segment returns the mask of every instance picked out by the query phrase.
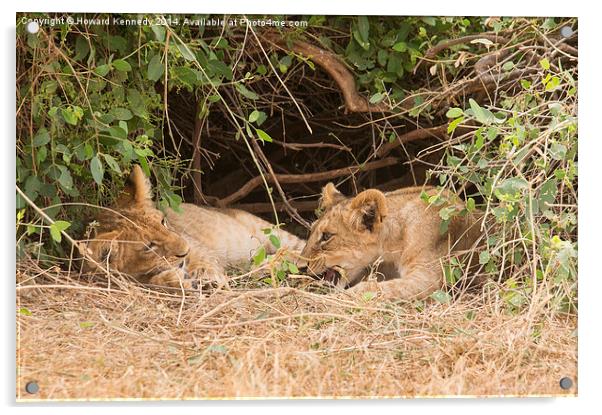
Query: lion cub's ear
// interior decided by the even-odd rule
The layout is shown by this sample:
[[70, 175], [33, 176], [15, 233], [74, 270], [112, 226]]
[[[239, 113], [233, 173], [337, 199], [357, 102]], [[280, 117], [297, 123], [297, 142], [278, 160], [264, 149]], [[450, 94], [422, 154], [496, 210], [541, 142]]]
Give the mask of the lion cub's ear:
[[146, 176], [139, 165], [135, 165], [128, 179], [125, 187], [117, 202], [117, 206], [122, 207], [127, 207], [133, 205], [137, 205], [141, 206], [148, 205], [152, 205], [152, 189], [150, 181]]
[[335, 185], [331, 182], [323, 187], [322, 192], [321, 198], [319, 204], [319, 209], [323, 210], [327, 210], [333, 206], [346, 199], [344, 195], [336, 189]]
[[359, 229], [365, 229], [372, 232], [378, 229], [388, 212], [385, 195], [380, 191], [375, 189], [368, 189], [357, 195], [351, 202], [350, 206], [352, 210], [351, 222]]

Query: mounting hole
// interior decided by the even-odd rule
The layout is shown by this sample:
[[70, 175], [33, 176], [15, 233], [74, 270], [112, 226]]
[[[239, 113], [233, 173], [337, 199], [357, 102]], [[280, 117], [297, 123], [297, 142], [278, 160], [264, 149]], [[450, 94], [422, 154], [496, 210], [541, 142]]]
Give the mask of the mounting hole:
[[26, 29], [30, 34], [34, 34], [38, 32], [40, 28], [39, 23], [35, 21], [31, 21], [26, 24]]
[[573, 29], [569, 26], [565, 26], [560, 29], [560, 33], [564, 38], [568, 38], [572, 36], [574, 32], [573, 33]]
[[567, 377], [563, 377], [562, 379], [561, 377], [559, 384], [562, 389], [566, 390], [570, 389], [573, 385], [573, 382], [571, 378]]
[[33, 394], [37, 393], [39, 390], [39, 386], [37, 382], [35, 381], [30, 381], [25, 385], [25, 389], [27, 393]]

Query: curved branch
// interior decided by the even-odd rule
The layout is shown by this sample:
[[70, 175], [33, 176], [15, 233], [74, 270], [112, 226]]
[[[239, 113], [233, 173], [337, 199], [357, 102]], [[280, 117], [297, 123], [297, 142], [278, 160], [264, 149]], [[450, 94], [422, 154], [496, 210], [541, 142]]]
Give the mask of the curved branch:
[[[359, 171], [366, 171], [373, 170], [397, 164], [399, 161], [397, 158], [391, 157], [380, 160], [359, 165], [315, 173], [301, 174], [277, 174], [266, 176], [266, 180], [272, 184], [276, 180], [280, 183], [287, 183], [285, 184], [295, 183], [314, 182], [323, 181], [350, 174], [353, 174]], [[239, 190], [228, 196], [216, 202], [218, 206], [223, 207], [241, 199], [246, 196], [262, 183], [262, 176], [256, 176], [243, 185]]]
[[337, 55], [329, 51], [322, 49], [307, 42], [296, 40], [289, 44], [279, 35], [272, 33], [267, 33], [262, 36], [279, 48], [299, 54], [309, 59], [319, 66], [329, 74], [338, 85], [341, 92], [344, 98], [346, 111], [347, 113], [360, 112], [390, 112], [390, 108], [385, 103], [371, 104], [368, 99], [357, 92], [355, 80], [354, 76]]

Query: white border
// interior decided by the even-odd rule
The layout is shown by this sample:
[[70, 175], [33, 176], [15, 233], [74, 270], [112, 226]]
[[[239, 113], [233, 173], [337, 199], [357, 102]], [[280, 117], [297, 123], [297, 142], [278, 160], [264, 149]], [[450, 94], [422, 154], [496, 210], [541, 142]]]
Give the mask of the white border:
[[[545, 1], [506, 0], [502, 2], [433, 0], [416, 2], [373, 0], [366, 1], [320, 0], [270, 3], [224, 0], [212, 2], [169, 1], [146, 0], [138, 4], [121, 0], [106, 0], [100, 3], [90, 3], [79, 0], [45, 2], [22, 0], [15, 5], [2, 3], [2, 85], [3, 96], [0, 100], [2, 120], [1, 156], [3, 227], [2, 289], [4, 294], [1, 345], [3, 359], [1, 381], [2, 403], [10, 413], [35, 411], [52, 414], [124, 412], [143, 409], [147, 414], [220, 412], [283, 413], [300, 413], [330, 411], [350, 413], [419, 411], [424, 413], [505, 414], [522, 413], [527, 410], [549, 414], [583, 413], [600, 398], [601, 370], [599, 355], [602, 351], [600, 339], [600, 307], [602, 292], [602, 273], [597, 265], [600, 255], [600, 207], [602, 151], [599, 120], [602, 107], [599, 103], [602, 96], [601, 36], [600, 13], [585, 2], [549, 0]], [[123, 12], [154, 12], [189, 13], [193, 11], [210, 13], [333, 14], [439, 15], [578, 16], [580, 61], [579, 86], [579, 128], [581, 135], [579, 146], [579, 305], [579, 398], [533, 399], [453, 399], [390, 401], [286, 401], [150, 403], [145, 405], [136, 403], [24, 405], [14, 404], [14, 349], [15, 345], [14, 288], [14, 136], [15, 86], [14, 69], [15, 15], [16, 11]]]

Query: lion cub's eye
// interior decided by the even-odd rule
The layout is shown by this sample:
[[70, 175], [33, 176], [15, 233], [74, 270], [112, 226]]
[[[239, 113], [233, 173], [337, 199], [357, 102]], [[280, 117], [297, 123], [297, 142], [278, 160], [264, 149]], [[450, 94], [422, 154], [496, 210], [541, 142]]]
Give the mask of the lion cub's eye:
[[330, 233], [326, 232], [325, 231], [322, 235], [321, 240], [323, 242], [325, 242], [331, 239], [334, 235]]
[[161, 224], [165, 227], [167, 227], [167, 221], [166, 217], [163, 217], [161, 221]]
[[147, 242], [145, 248], [148, 251], [153, 251], [157, 248], [157, 244], [151, 241], [152, 242]]

